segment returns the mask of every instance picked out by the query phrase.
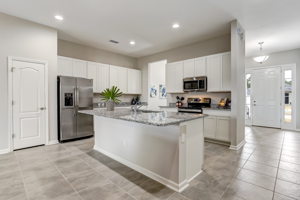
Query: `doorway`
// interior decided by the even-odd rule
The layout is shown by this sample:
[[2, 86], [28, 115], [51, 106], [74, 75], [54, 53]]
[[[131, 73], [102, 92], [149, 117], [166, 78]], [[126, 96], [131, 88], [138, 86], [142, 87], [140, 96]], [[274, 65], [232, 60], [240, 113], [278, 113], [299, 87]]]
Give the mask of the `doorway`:
[[246, 75], [246, 93], [245, 116], [247, 125], [261, 126], [294, 130], [296, 129], [296, 90], [296, 70], [295, 65], [284, 65], [282, 66], [266, 67], [247, 70]]
[[46, 139], [48, 139], [48, 113], [47, 108], [48, 103], [47, 98], [48, 87], [47, 80], [47, 64], [46, 62], [29, 59], [9, 57], [8, 61], [9, 93], [9, 125], [11, 137], [10, 142], [11, 151], [12, 150], [20, 149], [35, 146], [46, 144]]

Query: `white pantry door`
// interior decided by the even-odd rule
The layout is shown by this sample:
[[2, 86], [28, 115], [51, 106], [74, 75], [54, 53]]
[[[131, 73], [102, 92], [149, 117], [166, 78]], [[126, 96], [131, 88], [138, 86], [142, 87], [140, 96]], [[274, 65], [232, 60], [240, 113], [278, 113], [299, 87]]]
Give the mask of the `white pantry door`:
[[277, 68], [272, 68], [255, 70], [253, 71], [251, 83], [252, 91], [253, 119], [252, 120], [253, 125], [270, 127], [279, 128], [281, 127], [281, 70], [278, 66]]
[[12, 122], [13, 140], [13, 149], [19, 149], [34, 146], [45, 144], [46, 130], [46, 109], [45, 105], [46, 103], [45, 98], [46, 94], [45, 71], [45, 64], [15, 60], [13, 60], [12, 63], [13, 70], [12, 71], [12, 80], [13, 118]]

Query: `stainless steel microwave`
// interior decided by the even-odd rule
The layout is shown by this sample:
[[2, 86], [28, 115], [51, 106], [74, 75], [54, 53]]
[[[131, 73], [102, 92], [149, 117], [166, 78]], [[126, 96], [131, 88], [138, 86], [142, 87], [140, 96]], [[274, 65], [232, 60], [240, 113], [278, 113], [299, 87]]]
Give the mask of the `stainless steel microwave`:
[[183, 79], [183, 87], [184, 91], [206, 91], [207, 89], [207, 77], [205, 76], [201, 76], [203, 77], [197, 77], [187, 78]]

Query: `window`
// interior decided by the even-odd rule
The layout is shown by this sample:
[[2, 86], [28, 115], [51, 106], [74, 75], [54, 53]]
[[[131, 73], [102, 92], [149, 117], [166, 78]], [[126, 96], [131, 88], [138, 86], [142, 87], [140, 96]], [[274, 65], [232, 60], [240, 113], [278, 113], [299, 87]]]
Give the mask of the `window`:
[[292, 87], [292, 70], [288, 69], [289, 70], [284, 70], [284, 85], [283, 89], [284, 95], [284, 105], [283, 112], [284, 112], [283, 119], [284, 117], [283, 121], [286, 123], [292, 123], [292, 100], [293, 96]]
[[246, 122], [249, 121], [251, 121], [251, 74], [246, 74], [245, 81], [246, 85], [245, 83], [246, 91], [246, 95], [245, 112], [245, 118]]

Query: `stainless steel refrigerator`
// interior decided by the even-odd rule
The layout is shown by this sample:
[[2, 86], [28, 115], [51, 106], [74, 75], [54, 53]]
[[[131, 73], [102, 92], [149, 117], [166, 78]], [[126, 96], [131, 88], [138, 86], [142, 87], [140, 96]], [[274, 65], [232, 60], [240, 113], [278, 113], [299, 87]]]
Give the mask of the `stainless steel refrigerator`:
[[89, 79], [68, 77], [63, 76], [59, 76], [58, 79], [58, 134], [58, 138], [60, 142], [68, 140], [86, 137], [94, 135], [93, 120], [93, 116], [80, 113], [78, 111], [82, 110], [86, 110], [93, 109], [93, 81]]

